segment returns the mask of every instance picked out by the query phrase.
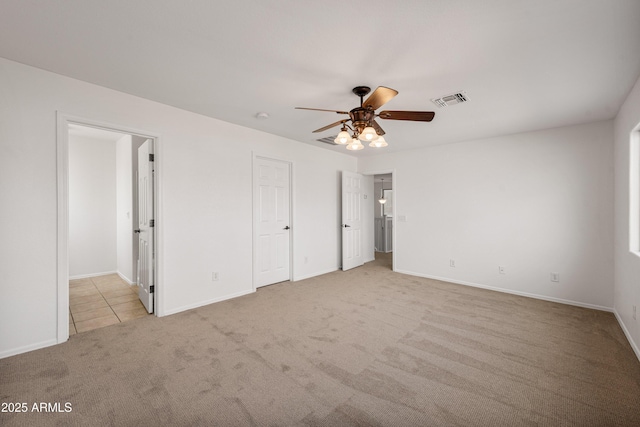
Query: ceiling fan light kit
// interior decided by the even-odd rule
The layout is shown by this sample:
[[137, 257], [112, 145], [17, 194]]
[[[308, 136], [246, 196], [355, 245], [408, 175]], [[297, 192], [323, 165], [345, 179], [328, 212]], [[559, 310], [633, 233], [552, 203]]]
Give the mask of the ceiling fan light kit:
[[358, 138], [363, 141], [368, 141], [366, 142], [372, 141], [376, 138], [378, 137], [378, 136], [375, 129], [374, 128], [370, 126], [366, 126], [359, 135]]
[[347, 129], [343, 127], [343, 130], [339, 133], [334, 141], [337, 144], [342, 145], [346, 145], [350, 143], [352, 138], [350, 134], [345, 130]]
[[[430, 122], [435, 117], [435, 112], [411, 111], [382, 111], [376, 115], [375, 110], [389, 101], [398, 94], [396, 90], [381, 86], [376, 89], [364, 102], [363, 98], [372, 90], [366, 86], [357, 86], [351, 91], [360, 97], [360, 107], [355, 108], [348, 112], [344, 111], [299, 107], [295, 109], [331, 112], [350, 115], [348, 119], [344, 119], [315, 130], [313, 133], [321, 132], [342, 124], [342, 129], [334, 140], [334, 144], [345, 145], [348, 150], [355, 151], [363, 149], [363, 145], [360, 141], [369, 142], [369, 146], [375, 148], [381, 148], [389, 145], [383, 137], [384, 131], [375, 120], [376, 116], [382, 119]], [[348, 130], [352, 130], [353, 136], [349, 134]], [[352, 125], [346, 124], [350, 121]]]
[[364, 149], [364, 147], [360, 141], [356, 138], [353, 138], [352, 142], [348, 144], [346, 148], [347, 150], [356, 151]]
[[388, 144], [384, 138], [384, 137], [380, 135], [374, 140], [369, 143], [369, 146], [375, 148], [382, 148], [388, 146]]

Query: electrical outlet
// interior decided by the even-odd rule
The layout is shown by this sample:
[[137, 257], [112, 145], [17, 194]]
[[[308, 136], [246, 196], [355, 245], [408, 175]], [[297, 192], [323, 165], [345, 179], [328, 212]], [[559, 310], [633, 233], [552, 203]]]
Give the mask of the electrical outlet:
[[219, 276], [218, 272], [212, 272], [212, 281], [217, 281], [219, 280]]
[[551, 281], [554, 282], [558, 282], [560, 281], [560, 277], [559, 273], [551, 273]]
[[503, 266], [499, 266], [498, 268], [499, 274], [503, 274], [502, 275], [506, 274], [505, 269], [505, 267]]
[[455, 267], [455, 260], [451, 259], [450, 260], [450, 267]]
[[633, 305], [633, 319], [636, 320], [636, 305]]

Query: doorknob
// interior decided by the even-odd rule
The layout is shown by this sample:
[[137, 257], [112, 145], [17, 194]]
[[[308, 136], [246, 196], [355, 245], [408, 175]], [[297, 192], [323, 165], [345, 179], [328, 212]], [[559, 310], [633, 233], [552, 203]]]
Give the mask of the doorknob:
[[344, 228], [347, 228], [351, 226], [347, 224], [346, 224], [345, 223]]
[[139, 233], [142, 231], [140, 229], [136, 229], [135, 228], [134, 233]]
[[290, 228], [288, 225], [284, 227], [283, 230], [289, 230]]

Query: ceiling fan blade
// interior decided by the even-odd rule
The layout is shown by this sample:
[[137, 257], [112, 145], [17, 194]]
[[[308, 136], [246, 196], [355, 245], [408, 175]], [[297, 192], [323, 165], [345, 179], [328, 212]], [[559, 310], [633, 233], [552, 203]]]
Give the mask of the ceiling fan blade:
[[400, 120], [413, 121], [420, 121], [429, 122], [433, 120], [435, 113], [433, 112], [407, 111], [382, 111], [377, 115], [382, 119]]
[[316, 133], [324, 131], [339, 125], [344, 123], [348, 121], [350, 119], [344, 119], [318, 129], [315, 130], [311, 133]]
[[380, 107], [389, 101], [399, 93], [396, 90], [381, 86], [379, 86], [367, 99], [362, 106], [365, 107], [370, 107], [374, 109], [374, 110]]
[[385, 132], [374, 119], [372, 122], [372, 126], [375, 130], [377, 134], [377, 135], [381, 136], [385, 134]]
[[317, 111], [334, 112], [338, 114], [349, 114], [348, 112], [335, 110], [321, 109], [313, 108], [299, 107], [295, 107], [295, 109], [310, 110]]

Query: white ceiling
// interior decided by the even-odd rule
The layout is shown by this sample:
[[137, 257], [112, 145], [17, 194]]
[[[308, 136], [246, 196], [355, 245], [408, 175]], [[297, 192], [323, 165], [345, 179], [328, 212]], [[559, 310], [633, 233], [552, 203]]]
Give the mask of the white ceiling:
[[[315, 138], [334, 135], [338, 129], [313, 135], [311, 131], [342, 118], [333, 113], [295, 110], [296, 106], [349, 110], [358, 105], [358, 98], [350, 92], [355, 85], [387, 86], [400, 91], [383, 109], [436, 111], [434, 122], [424, 123], [378, 120], [390, 145], [380, 151], [367, 147], [356, 155], [368, 155], [465, 140], [582, 123], [613, 118], [640, 73], [640, 0], [459, 0], [349, 1], [327, 0], [311, 2], [297, 0], [175, 1], [141, 0], [118, 1], [88, 0], [50, 0], [43, 2], [4, 0], [0, 1], [0, 53], [2, 57], [237, 124], [345, 153], [345, 149], [315, 142]], [[438, 109], [429, 99], [466, 90], [468, 103]], [[269, 120], [257, 120], [257, 112], [268, 112]]]

